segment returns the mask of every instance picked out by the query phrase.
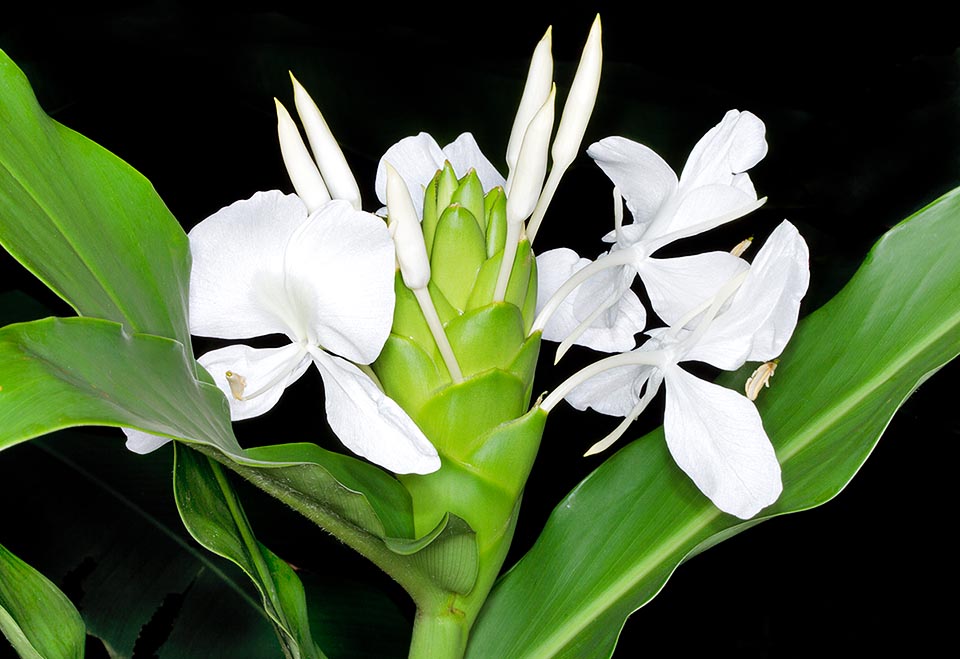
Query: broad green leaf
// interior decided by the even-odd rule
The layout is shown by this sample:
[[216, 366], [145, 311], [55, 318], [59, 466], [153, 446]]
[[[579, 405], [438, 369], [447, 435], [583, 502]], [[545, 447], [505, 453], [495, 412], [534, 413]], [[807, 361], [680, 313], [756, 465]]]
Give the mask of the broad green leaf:
[[[497, 585], [475, 628], [468, 651], [470, 657], [609, 657], [626, 617], [654, 597], [677, 566], [692, 555], [768, 518], [817, 506], [835, 496], [860, 468], [898, 407], [931, 374], [960, 352], [960, 192], [957, 188], [890, 231], [877, 243], [854, 278], [834, 299], [801, 323], [782, 358], [772, 387], [763, 393], [757, 403], [783, 469], [784, 492], [776, 503], [748, 522], [718, 512], [673, 463], [659, 430], [625, 447], [590, 475], [557, 506], [535, 546]], [[753, 365], [722, 380], [728, 386], [741, 388]]]
[[83, 659], [85, 643], [85, 627], [77, 610], [65, 595], [49, 580], [0, 544], [0, 629], [23, 659]]
[[174, 475], [175, 496], [184, 524], [197, 541], [211, 551], [234, 562], [252, 579], [261, 595], [265, 610], [278, 629], [278, 634], [289, 657], [311, 659], [325, 656], [312, 640], [303, 585], [291, 567], [256, 540], [247, 518], [220, 465], [188, 448], [175, 446]]
[[80, 314], [124, 323], [130, 330], [173, 338], [189, 346], [187, 314], [190, 259], [187, 237], [151, 185], [141, 174], [105, 149], [47, 117], [38, 104], [23, 72], [0, 50], [0, 196], [0, 244]]
[[[305, 502], [317, 505], [378, 536], [404, 537], [412, 533], [407, 495], [400, 484], [372, 465], [316, 447], [306, 455], [301, 445], [284, 445], [258, 449], [249, 454], [239, 447], [231, 429], [226, 400], [215, 386], [196, 380], [183, 365], [185, 358], [181, 344], [161, 337], [126, 333], [116, 322], [84, 318], [58, 319], [52, 318], [0, 328], [0, 450], [48, 432], [77, 425], [101, 425], [130, 427], [182, 439], [214, 449], [219, 455], [250, 470], [244, 475], [277, 481], [293, 478], [302, 481], [302, 475], [285, 474], [281, 469], [289, 467], [294, 473], [310, 469], [311, 489], [298, 493]], [[342, 485], [332, 473], [348, 480], [350, 486]]]

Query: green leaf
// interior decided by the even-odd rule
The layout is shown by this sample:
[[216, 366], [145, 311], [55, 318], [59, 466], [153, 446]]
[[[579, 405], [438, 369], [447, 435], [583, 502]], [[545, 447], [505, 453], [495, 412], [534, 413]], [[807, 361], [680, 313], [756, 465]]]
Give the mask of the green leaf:
[[[183, 346], [174, 341], [154, 336], [126, 333], [117, 323], [89, 318], [49, 319], [0, 328], [0, 449], [54, 430], [79, 425], [101, 425], [129, 427], [177, 438], [213, 449], [222, 457], [247, 469], [244, 475], [262, 485], [265, 480], [276, 484], [305, 469], [313, 471], [311, 489], [296, 493], [305, 501], [376, 535], [404, 536], [412, 532], [407, 495], [400, 484], [372, 465], [315, 447], [307, 456], [300, 445], [279, 445], [248, 453], [239, 447], [232, 432], [225, 397], [215, 386], [196, 380], [184, 366]], [[333, 474], [349, 479], [350, 486], [342, 485]]]
[[23, 659], [67, 659], [84, 657], [85, 627], [79, 614], [67, 597], [47, 578], [0, 545], [0, 629]]
[[[659, 430], [625, 447], [590, 475], [557, 506], [535, 546], [497, 585], [475, 628], [467, 656], [552, 657], [609, 657], [626, 617], [654, 597], [677, 566], [691, 556], [766, 519], [820, 505], [837, 494], [860, 468], [899, 405], [932, 373], [960, 353], [960, 235], [960, 192], [957, 188], [893, 229], [877, 243], [854, 278], [833, 300], [801, 323], [782, 358], [772, 388], [762, 394], [757, 404], [782, 466], [784, 490], [778, 502], [747, 522], [719, 513], [674, 464]], [[741, 388], [752, 366], [721, 380], [729, 386]]]
[[38, 104], [23, 72], [0, 50], [0, 204], [0, 244], [80, 314], [124, 323], [130, 330], [173, 338], [189, 346], [187, 318], [190, 259], [187, 237], [151, 185], [142, 175], [111, 153], [47, 117]]
[[209, 550], [235, 563], [252, 579], [262, 597], [265, 610], [278, 629], [278, 634], [289, 658], [319, 658], [324, 656], [312, 639], [307, 613], [305, 593], [301, 582], [291, 567], [256, 540], [243, 510], [219, 464], [189, 449], [175, 445], [174, 472], [174, 488], [177, 505], [185, 525], [195, 539]]

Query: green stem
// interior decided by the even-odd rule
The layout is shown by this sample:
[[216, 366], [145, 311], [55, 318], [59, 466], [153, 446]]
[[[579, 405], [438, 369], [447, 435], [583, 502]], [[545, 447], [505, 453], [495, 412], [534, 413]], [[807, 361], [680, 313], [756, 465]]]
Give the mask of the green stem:
[[456, 607], [456, 599], [452, 594], [419, 607], [415, 618], [408, 659], [461, 659], [465, 653], [469, 629], [469, 622], [465, 613]]

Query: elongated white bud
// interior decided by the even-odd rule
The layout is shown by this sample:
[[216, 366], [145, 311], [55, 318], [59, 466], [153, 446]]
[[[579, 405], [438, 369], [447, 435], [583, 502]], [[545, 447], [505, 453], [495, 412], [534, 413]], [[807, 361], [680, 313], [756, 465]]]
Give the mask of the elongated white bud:
[[599, 14], [593, 23], [586, 43], [569, 93], [565, 103], [552, 149], [553, 166], [566, 168], [576, 157], [597, 97], [602, 64], [601, 25]]
[[551, 152], [553, 162], [550, 174], [527, 228], [527, 235], [532, 245], [538, 231], [540, 224], [565, 172], [576, 157], [597, 97], [602, 63], [601, 26], [599, 14], [593, 24], [586, 43], [569, 93], [567, 97]]
[[506, 160], [509, 170], [505, 191], [509, 194], [524, 136], [528, 125], [547, 98], [551, 90], [553, 73], [552, 44], [552, 27], [548, 27], [546, 32], [535, 48], [530, 64], [523, 93], [512, 128], [506, 152]]
[[529, 124], [525, 133], [518, 160], [513, 184], [507, 199], [507, 225], [522, 223], [533, 212], [540, 194], [547, 168], [549, 142], [553, 127], [556, 88], [554, 84], [547, 98]]
[[345, 200], [351, 203], [357, 210], [361, 210], [361, 199], [358, 184], [337, 142], [318, 108], [304, 87], [290, 74], [293, 85], [296, 108], [304, 127], [314, 157], [332, 198]]
[[431, 273], [419, 220], [408, 189], [404, 180], [388, 161], [386, 167], [387, 178], [386, 196], [388, 215], [392, 228], [397, 258], [405, 285], [412, 290], [425, 288], [429, 282]]
[[278, 134], [282, 157], [287, 171], [296, 192], [311, 214], [331, 199], [323, 179], [308, 151], [300, 135], [299, 130], [286, 109], [279, 101], [275, 99], [278, 118]]

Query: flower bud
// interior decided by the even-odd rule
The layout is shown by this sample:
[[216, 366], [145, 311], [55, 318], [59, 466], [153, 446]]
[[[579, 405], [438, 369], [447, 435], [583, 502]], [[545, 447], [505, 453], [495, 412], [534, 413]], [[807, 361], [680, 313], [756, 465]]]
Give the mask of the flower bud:
[[404, 283], [409, 289], [416, 290], [425, 288], [430, 280], [430, 267], [418, 217], [405, 182], [390, 163], [386, 163], [387, 180], [386, 193], [388, 213], [396, 248], [396, 253]]
[[553, 63], [551, 51], [552, 27], [549, 27], [535, 49], [531, 61], [524, 89], [508, 142], [506, 160], [509, 170], [509, 179], [506, 189], [509, 193], [525, 133], [529, 124], [550, 93], [553, 74]]
[[289, 176], [296, 192], [311, 214], [331, 199], [323, 179], [301, 138], [298, 128], [283, 105], [275, 98], [278, 120], [278, 134], [282, 157]]

